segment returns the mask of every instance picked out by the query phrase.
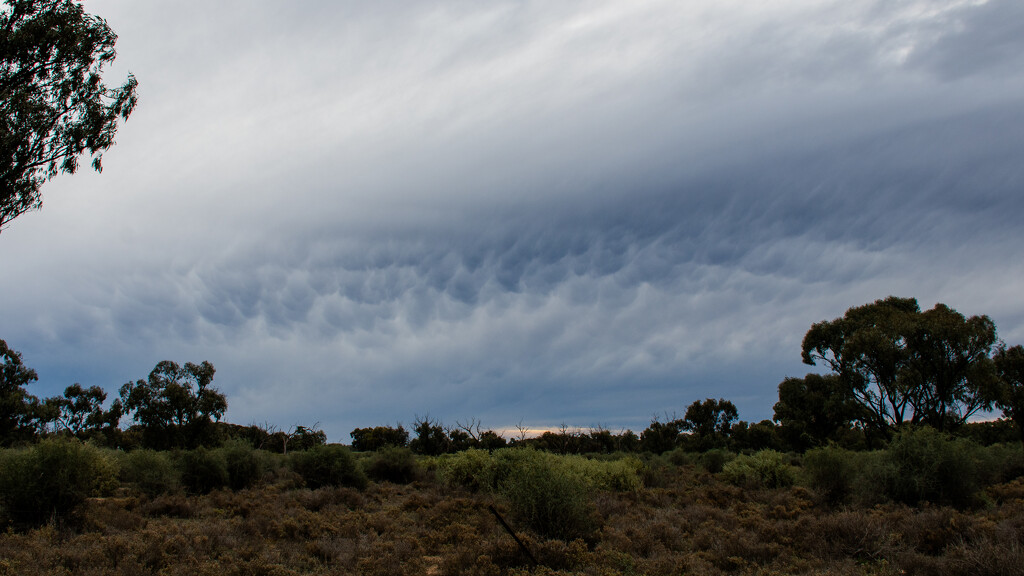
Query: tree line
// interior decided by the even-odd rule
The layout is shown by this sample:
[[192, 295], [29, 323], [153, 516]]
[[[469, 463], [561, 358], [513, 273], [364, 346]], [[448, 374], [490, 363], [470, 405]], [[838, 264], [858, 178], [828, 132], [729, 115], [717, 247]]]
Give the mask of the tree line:
[[[357, 428], [349, 434], [356, 451], [375, 451], [387, 447], [407, 447], [418, 454], [435, 455], [473, 448], [494, 449], [519, 444], [557, 453], [664, 452], [678, 448], [698, 452], [721, 448], [735, 451], [768, 449], [801, 451], [831, 443], [854, 449], [880, 446], [899, 430], [909, 426], [926, 426], [942, 432], [972, 435], [981, 442], [1007, 441], [1013, 433], [1024, 443], [1024, 347], [1010, 347], [997, 339], [995, 325], [986, 315], [967, 318], [943, 304], [922, 312], [914, 298], [889, 298], [849, 309], [843, 317], [813, 324], [803, 340], [801, 355], [806, 364], [824, 363], [833, 372], [786, 378], [780, 383], [772, 420], [750, 423], [739, 420], [737, 407], [729, 400], [708, 398], [690, 403], [682, 417], [655, 417], [639, 435], [628, 429], [615, 433], [601, 427], [584, 430], [566, 427], [531, 437], [521, 424], [512, 438], [483, 428], [476, 418], [450, 426], [430, 417], [417, 417], [409, 431], [403, 425]], [[178, 364], [170, 361], [159, 362], [146, 378], [120, 386], [118, 397], [106, 406], [107, 393], [98, 386], [69, 385], [61, 396], [39, 399], [25, 389], [38, 378], [36, 372], [24, 365], [21, 355], [0, 339], [0, 446], [22, 445], [48, 435], [68, 435], [111, 447], [165, 449], [215, 446], [226, 439], [243, 438], [258, 448], [281, 452], [305, 449], [328, 442], [325, 434], [314, 425], [281, 430], [269, 424], [242, 426], [220, 421], [228, 406], [226, 396], [211, 384], [216, 370], [210, 362]], [[969, 419], [981, 411], [999, 409], [1004, 417], [996, 422], [970, 424]]]

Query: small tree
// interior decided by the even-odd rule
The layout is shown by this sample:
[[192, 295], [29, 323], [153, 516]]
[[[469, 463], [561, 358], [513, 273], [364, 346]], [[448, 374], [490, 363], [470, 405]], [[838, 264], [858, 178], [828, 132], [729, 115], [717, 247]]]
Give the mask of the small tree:
[[836, 374], [821, 375], [810, 373], [803, 378], [786, 377], [778, 388], [779, 400], [774, 406], [774, 420], [780, 423], [782, 437], [795, 448], [801, 450], [823, 445], [829, 441], [837, 439], [840, 432], [849, 428], [852, 421], [857, 418], [860, 411]]
[[434, 456], [446, 453], [451, 451], [451, 443], [444, 427], [437, 421], [433, 420], [428, 416], [421, 418], [417, 417], [414, 422], [414, 430], [417, 436], [410, 442], [409, 446], [413, 452], [420, 454]]
[[676, 448], [682, 425], [682, 421], [677, 419], [670, 420], [666, 422], [662, 422], [659, 418], [653, 417], [650, 426], [641, 433], [639, 442], [641, 450], [656, 454], [660, 454]]
[[55, 410], [27, 392], [24, 387], [38, 380], [37, 373], [23, 364], [21, 354], [9, 348], [4, 340], [0, 340], [0, 446], [30, 441], [55, 417]]
[[714, 400], [709, 398], [704, 401], [695, 401], [688, 407], [681, 424], [681, 429], [692, 433], [692, 441], [696, 443], [694, 447], [703, 450], [724, 445], [729, 435], [732, 425], [738, 419], [738, 411], [733, 403], [725, 399]]
[[358, 428], [349, 433], [353, 440], [352, 446], [355, 451], [375, 451], [388, 446], [399, 447], [404, 447], [408, 445], [409, 435], [402, 425], [395, 427], [380, 426], [372, 428]]
[[104, 410], [103, 405], [107, 397], [106, 392], [98, 386], [83, 388], [80, 384], [76, 383], [66, 388], [62, 397], [49, 398], [45, 402], [55, 407], [59, 414], [56, 419], [56, 424], [72, 435], [84, 439], [95, 433], [110, 431], [117, 427], [123, 412], [120, 400], [115, 400], [109, 410]]
[[163, 449], [175, 447], [194, 447], [213, 443], [213, 420], [218, 421], [227, 409], [226, 397], [211, 385], [215, 371], [213, 365], [205, 361], [200, 364], [187, 363], [182, 367], [172, 361], [161, 361], [151, 372], [147, 380], [126, 383], [120, 390], [121, 401], [124, 408], [142, 428], [144, 444], [148, 447]]

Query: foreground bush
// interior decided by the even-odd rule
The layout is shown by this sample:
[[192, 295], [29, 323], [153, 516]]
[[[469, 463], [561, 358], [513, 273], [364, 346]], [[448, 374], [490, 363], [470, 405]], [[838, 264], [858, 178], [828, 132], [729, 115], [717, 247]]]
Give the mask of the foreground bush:
[[364, 467], [367, 476], [376, 481], [385, 481], [400, 484], [408, 484], [416, 478], [417, 466], [415, 458], [410, 448], [386, 447], [373, 454], [367, 461]]
[[194, 450], [182, 452], [179, 461], [182, 485], [190, 492], [196, 494], [206, 494], [215, 489], [229, 486], [230, 478], [224, 455], [218, 451], [201, 447]]
[[641, 472], [645, 466], [637, 459], [631, 457], [612, 461], [591, 459], [576, 455], [556, 455], [531, 449], [507, 448], [489, 453], [483, 450], [469, 450], [437, 459], [437, 474], [445, 484], [497, 494], [508, 502], [514, 517], [540, 535], [565, 540], [589, 536], [597, 527], [590, 498], [594, 491], [635, 492], [642, 488]]
[[262, 478], [262, 468], [260, 460], [256, 452], [248, 442], [240, 440], [226, 442], [219, 450], [223, 458], [228, 476], [228, 484], [234, 490], [244, 489], [254, 485]]
[[0, 455], [0, 502], [7, 520], [19, 525], [38, 525], [51, 520], [65, 520], [88, 497], [110, 494], [117, 486], [118, 467], [116, 462], [108, 453], [74, 439], [51, 438], [25, 449], [6, 451]]
[[763, 450], [749, 456], [742, 455], [724, 465], [721, 473], [727, 481], [737, 486], [753, 488], [759, 486], [770, 488], [778, 488], [792, 485], [795, 478], [794, 470], [786, 463], [784, 455], [774, 450]]
[[568, 541], [577, 538], [589, 536], [597, 527], [590, 498], [593, 483], [588, 481], [579, 468], [572, 468], [553, 455], [532, 450], [512, 450], [505, 453], [501, 463], [497, 488], [498, 493], [507, 500], [516, 519], [526, 524], [539, 535]]
[[345, 447], [338, 445], [319, 445], [309, 450], [291, 454], [291, 465], [294, 471], [302, 477], [307, 487], [315, 489], [325, 486], [348, 486], [363, 489], [367, 484], [367, 477], [357, 464], [350, 451]]
[[180, 483], [179, 472], [171, 458], [169, 453], [143, 449], [124, 453], [119, 457], [120, 469], [120, 477], [122, 481], [133, 485], [141, 492], [151, 497], [161, 494], [175, 491]]
[[[893, 500], [913, 505], [923, 501], [961, 506], [968, 504], [980, 488], [981, 471], [977, 457], [981, 450], [979, 446], [966, 439], [951, 439], [929, 427], [904, 430], [894, 437], [885, 453], [883, 476], [887, 493]], [[884, 472], [890, 472], [890, 476], [884, 479]]]
[[803, 470], [805, 480], [810, 487], [820, 493], [829, 504], [836, 504], [846, 501], [853, 492], [857, 472], [855, 462], [857, 455], [847, 450], [833, 446], [812, 449], [803, 456]]

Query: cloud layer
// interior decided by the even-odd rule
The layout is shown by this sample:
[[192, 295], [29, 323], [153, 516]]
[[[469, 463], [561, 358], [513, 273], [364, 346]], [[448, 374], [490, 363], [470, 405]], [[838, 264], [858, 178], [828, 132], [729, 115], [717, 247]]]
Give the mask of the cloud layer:
[[105, 160], [105, 172], [58, 178], [47, 187], [43, 211], [21, 218], [0, 239], [0, 336], [24, 353], [53, 394], [75, 380], [112, 389], [164, 359], [213, 361], [234, 422], [321, 423], [334, 441], [347, 441], [349, 429], [430, 414], [449, 421], [474, 416], [497, 428], [526, 423], [643, 428], [653, 412], [678, 411], [706, 396], [733, 398], [746, 420], [769, 418], [779, 380], [811, 369], [799, 364], [799, 341], [811, 323], [888, 294], [917, 296], [925, 308], [940, 300], [967, 314], [990, 314], [1008, 342], [1024, 341], [1019, 294], [1024, 271], [1014, 253], [1021, 242], [1024, 67], [1024, 14], [1014, 1], [827, 3], [576, 3], [506, 2], [429, 7], [416, 3], [320, 3], [299, 8], [242, 2], [216, 4], [86, 2], [87, 9], [107, 18], [120, 35], [117, 75], [129, 69], [141, 79], [141, 103]]

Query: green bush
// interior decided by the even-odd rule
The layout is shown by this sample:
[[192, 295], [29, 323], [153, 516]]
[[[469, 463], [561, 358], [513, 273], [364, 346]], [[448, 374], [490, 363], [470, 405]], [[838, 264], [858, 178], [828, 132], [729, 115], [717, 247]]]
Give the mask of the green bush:
[[717, 448], [706, 451], [699, 456], [698, 460], [702, 467], [710, 473], [715, 474], [722, 472], [725, 465], [736, 457], [736, 455], [726, 450]]
[[923, 501], [961, 506], [969, 504], [980, 488], [981, 468], [978, 456], [981, 449], [971, 441], [963, 439], [951, 439], [929, 427], [905, 429], [896, 435], [885, 452], [884, 462], [891, 473], [890, 478], [884, 478], [888, 496], [896, 501], [912, 505]]
[[768, 488], [776, 488], [788, 486], [793, 484], [795, 477], [792, 467], [787, 464], [783, 454], [774, 450], [763, 450], [749, 456], [742, 455], [727, 463], [723, 467], [722, 474], [727, 481], [737, 486], [752, 487], [762, 486]]
[[121, 477], [122, 481], [133, 484], [143, 493], [151, 497], [161, 494], [175, 491], [179, 485], [179, 473], [169, 453], [140, 449], [125, 453], [120, 458]]
[[416, 478], [417, 466], [415, 457], [409, 448], [387, 447], [376, 452], [366, 461], [365, 470], [367, 476], [376, 481], [386, 481], [398, 484], [408, 484]]
[[220, 449], [226, 468], [229, 480], [228, 484], [234, 490], [240, 490], [255, 485], [262, 477], [262, 468], [260, 460], [256, 452], [246, 440], [233, 440], [225, 443]]
[[808, 486], [817, 491], [831, 504], [837, 504], [847, 500], [851, 495], [855, 486], [856, 468], [855, 462], [856, 455], [846, 450], [833, 446], [812, 449], [806, 453], [803, 460], [803, 472]]
[[527, 449], [510, 451], [502, 461], [498, 491], [508, 502], [515, 518], [524, 523], [541, 536], [568, 541], [590, 535], [596, 528], [593, 506], [590, 502], [591, 484], [569, 467], [561, 465], [556, 456]]
[[994, 484], [1012, 481], [1024, 475], [1024, 453], [1021, 443], [1015, 442], [1011, 444], [995, 444], [980, 449], [977, 454], [981, 461], [978, 468], [982, 481], [986, 484]]
[[65, 520], [87, 497], [107, 495], [117, 487], [118, 466], [111, 454], [75, 439], [51, 438], [25, 449], [4, 451], [0, 456], [0, 503], [7, 519], [18, 525], [37, 525], [52, 520]]
[[215, 489], [222, 488], [229, 485], [230, 478], [224, 456], [218, 451], [201, 447], [190, 451], [182, 452], [179, 459], [181, 483], [187, 491], [196, 494], [206, 494]]
[[361, 468], [357, 464], [350, 451], [343, 446], [331, 444], [315, 446], [308, 451], [291, 453], [291, 464], [295, 472], [301, 476], [308, 487], [314, 489], [325, 486], [349, 486], [363, 489], [367, 484], [367, 479]]
[[441, 456], [437, 458], [437, 472], [440, 479], [448, 485], [463, 487], [473, 491], [486, 491], [495, 488], [493, 483], [495, 463], [491, 454], [486, 450], [472, 448], [455, 454]]

